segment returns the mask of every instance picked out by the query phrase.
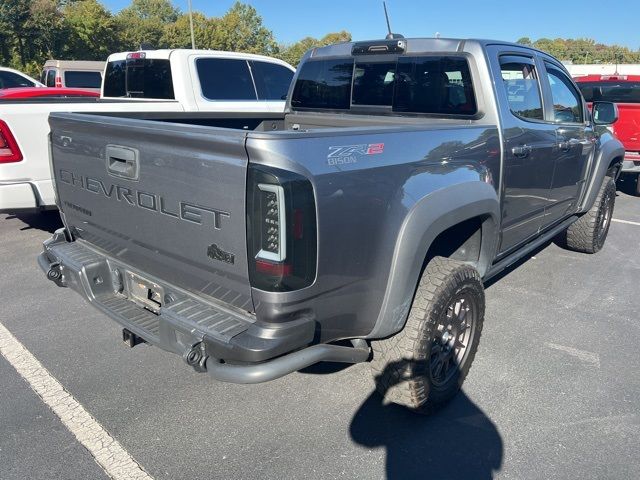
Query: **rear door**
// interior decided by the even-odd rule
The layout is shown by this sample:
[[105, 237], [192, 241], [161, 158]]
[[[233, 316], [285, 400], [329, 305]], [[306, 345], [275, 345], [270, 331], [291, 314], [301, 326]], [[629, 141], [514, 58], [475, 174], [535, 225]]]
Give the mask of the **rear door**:
[[245, 198], [247, 163], [244, 132], [197, 126], [77, 114], [53, 114], [50, 118], [53, 168], [59, 204], [67, 224], [79, 240], [90, 244], [124, 264], [197, 294], [210, 296], [248, 311], [252, 310], [247, 265]]
[[544, 104], [538, 67], [531, 52], [527, 50], [503, 52], [497, 47], [488, 47], [493, 54], [491, 62], [496, 79], [496, 93], [501, 106], [500, 112], [503, 131], [504, 153], [502, 194], [503, 198], [502, 215], [502, 224], [503, 228], [500, 253], [504, 254], [529, 238], [537, 234], [542, 227], [545, 210], [549, 204], [549, 193], [554, 166], [554, 150], [556, 142], [556, 126], [544, 121]]
[[584, 187], [587, 167], [594, 150], [595, 135], [589, 122], [582, 97], [570, 78], [560, 67], [549, 61], [543, 61], [545, 72], [543, 85], [548, 96], [548, 120], [555, 125], [557, 141], [554, 172], [549, 196], [550, 202], [545, 215], [544, 226], [548, 226], [574, 212], [580, 195]]

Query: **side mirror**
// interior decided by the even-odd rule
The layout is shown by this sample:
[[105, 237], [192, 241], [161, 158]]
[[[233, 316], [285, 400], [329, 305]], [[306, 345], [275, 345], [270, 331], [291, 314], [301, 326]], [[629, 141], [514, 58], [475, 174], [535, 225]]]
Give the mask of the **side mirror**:
[[592, 113], [594, 124], [599, 125], [610, 125], [616, 122], [619, 116], [618, 112], [618, 108], [616, 104], [611, 102], [595, 101], [592, 105]]

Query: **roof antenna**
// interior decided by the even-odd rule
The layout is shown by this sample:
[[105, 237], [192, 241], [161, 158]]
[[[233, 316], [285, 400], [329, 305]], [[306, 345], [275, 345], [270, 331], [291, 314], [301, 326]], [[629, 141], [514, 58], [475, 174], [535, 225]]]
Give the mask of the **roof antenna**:
[[387, 9], [385, 0], [384, 2], [383, 0], [383, 6], [387, 25], [388, 33], [385, 38], [387, 39], [404, 38], [401, 34], [396, 34], [392, 33]]

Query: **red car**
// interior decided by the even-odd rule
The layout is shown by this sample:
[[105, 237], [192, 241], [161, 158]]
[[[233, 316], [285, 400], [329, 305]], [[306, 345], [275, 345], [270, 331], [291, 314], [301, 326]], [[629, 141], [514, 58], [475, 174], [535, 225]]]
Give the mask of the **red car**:
[[0, 100], [10, 100], [32, 98], [60, 98], [83, 97], [100, 97], [99, 93], [79, 89], [67, 88], [41, 87], [18, 87], [16, 88], [0, 89]]
[[590, 75], [581, 77], [574, 78], [583, 94], [587, 102], [602, 100], [617, 103], [619, 111], [619, 119], [613, 126], [613, 132], [624, 145], [626, 151], [622, 172], [638, 175], [636, 194], [640, 196], [640, 75]]

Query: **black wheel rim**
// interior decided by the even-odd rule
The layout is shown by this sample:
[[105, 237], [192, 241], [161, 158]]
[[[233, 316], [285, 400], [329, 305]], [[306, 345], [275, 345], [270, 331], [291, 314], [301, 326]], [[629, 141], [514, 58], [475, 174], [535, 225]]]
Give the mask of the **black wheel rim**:
[[601, 247], [606, 238], [611, 221], [612, 216], [613, 212], [613, 208], [612, 195], [610, 191], [606, 191], [603, 200], [603, 205], [598, 222], [598, 243]]
[[477, 321], [478, 309], [474, 296], [467, 292], [459, 292], [451, 301], [441, 317], [435, 328], [431, 347], [429, 372], [432, 384], [436, 387], [442, 387], [449, 383], [458, 374], [467, 358], [474, 335]]

